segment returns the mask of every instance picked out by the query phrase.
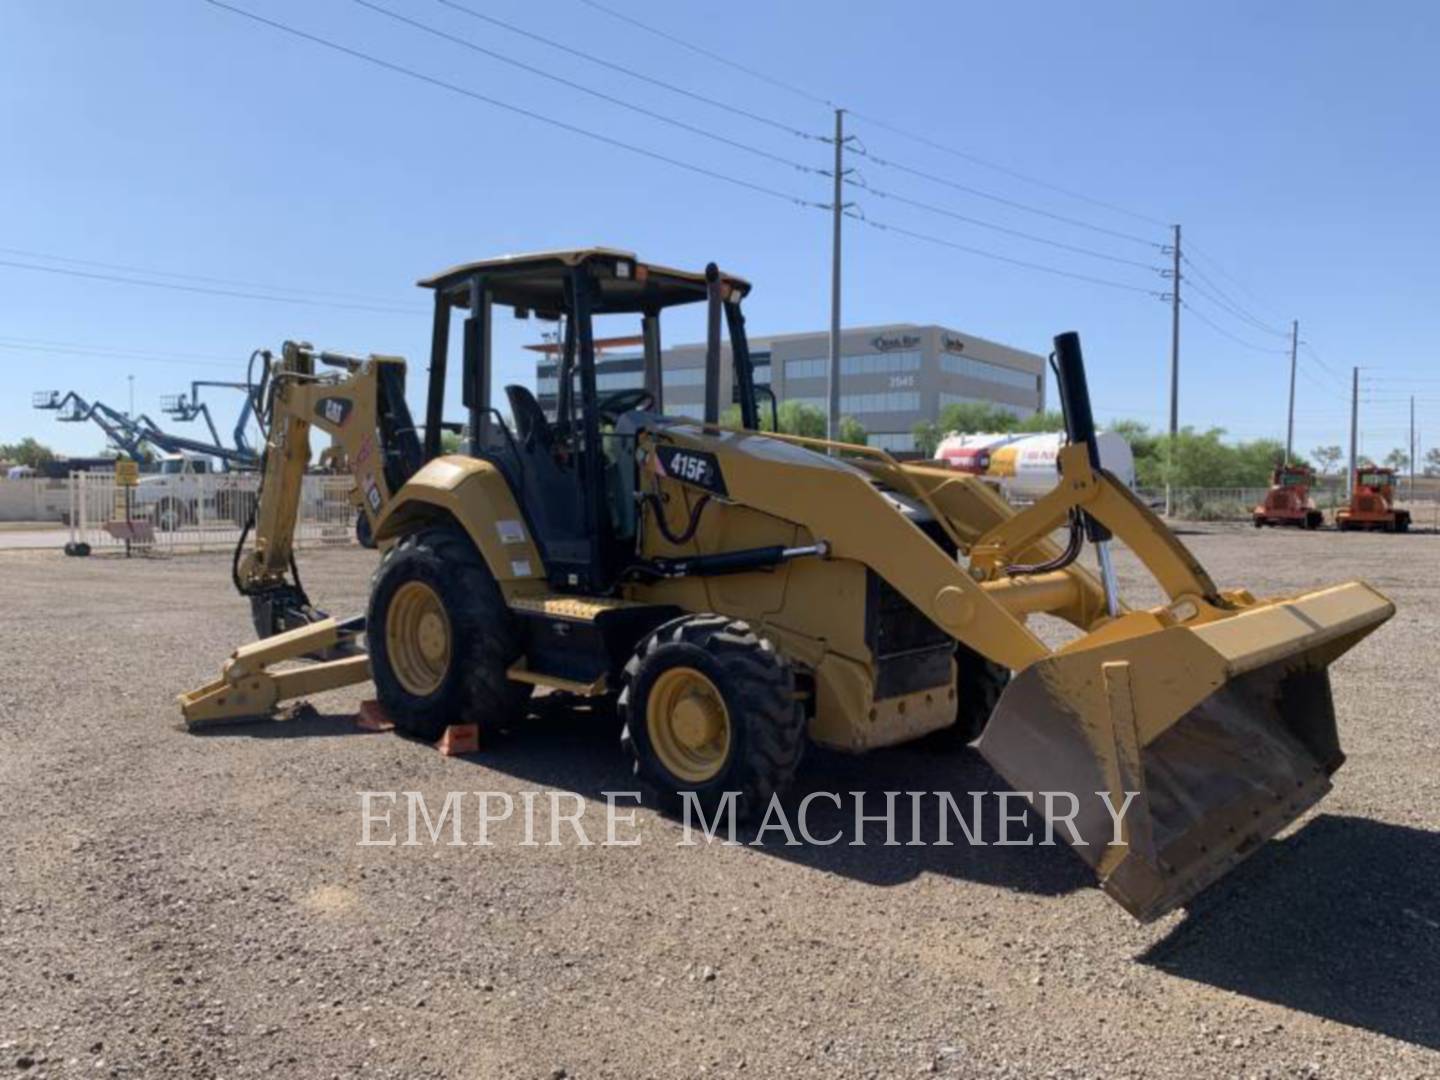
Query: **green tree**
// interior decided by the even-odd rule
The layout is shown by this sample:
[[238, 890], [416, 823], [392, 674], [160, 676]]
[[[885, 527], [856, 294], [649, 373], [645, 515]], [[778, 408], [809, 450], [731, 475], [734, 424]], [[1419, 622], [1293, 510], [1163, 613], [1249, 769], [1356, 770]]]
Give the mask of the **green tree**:
[[[825, 413], [817, 407], [802, 402], [784, 401], [777, 408], [780, 433], [816, 438], [825, 438], [827, 423]], [[741, 412], [738, 404], [732, 404], [721, 413], [720, 422], [724, 427], [741, 427]], [[772, 429], [771, 412], [767, 402], [760, 402], [758, 430], [767, 431]], [[842, 418], [842, 433], [845, 422], [850, 418]], [[859, 434], [865, 435], [862, 427]]]
[[1020, 420], [1014, 430], [1022, 432], [1045, 433], [1058, 432], [1066, 430], [1062, 412], [1042, 410]]
[[1410, 455], [1404, 449], [1398, 448], [1394, 448], [1387, 455], [1384, 460], [1385, 465], [1399, 472], [1408, 468], [1410, 461]]
[[1161, 436], [1151, 431], [1147, 425], [1137, 420], [1117, 419], [1105, 429], [1125, 439], [1130, 446], [1135, 465], [1137, 486], [1154, 488], [1164, 485], [1164, 441]]
[[21, 465], [36, 467], [48, 462], [55, 460], [56, 456], [50, 448], [32, 437], [25, 437], [15, 444], [0, 444], [0, 458]]
[[[1144, 424], [1131, 420], [1119, 420], [1109, 425], [1108, 430], [1125, 438], [1130, 445], [1135, 462], [1137, 484], [1142, 487], [1158, 487], [1168, 483], [1177, 487], [1256, 487], [1268, 484], [1273, 468], [1284, 460], [1284, 446], [1275, 440], [1265, 439], [1230, 444], [1223, 441], [1224, 429], [1214, 428], [1199, 433], [1192, 428], [1181, 429], [1172, 442], [1168, 436], [1154, 433]], [[1299, 464], [1306, 464], [1302, 458], [1291, 458]]]
[[461, 436], [458, 432], [448, 431], [441, 431], [440, 444], [442, 454], [455, 454], [460, 452], [461, 444]]
[[929, 421], [920, 421], [912, 426], [912, 435], [914, 439], [916, 450], [928, 458], [934, 456], [939, 444], [945, 433], [937, 423]]
[[817, 438], [826, 437], [827, 421], [826, 414], [819, 408], [802, 402], [786, 401], [779, 404], [778, 415], [781, 433]]
[[1319, 471], [1323, 474], [1329, 474], [1335, 470], [1343, 457], [1343, 451], [1339, 445], [1333, 444], [1314, 448], [1311, 455], [1316, 461]]
[[1428, 477], [1440, 476], [1440, 447], [1432, 447], [1426, 454], [1424, 460], [1425, 464], [1424, 469], [1424, 474]]
[[939, 413], [938, 426], [944, 434], [1002, 433], [1020, 430], [1020, 420], [1009, 410], [988, 403], [978, 402], [961, 402], [944, 406]]
[[839, 441], [844, 443], [863, 446], [867, 444], [868, 434], [864, 426], [853, 417], [844, 416], [840, 418], [839, 433]]

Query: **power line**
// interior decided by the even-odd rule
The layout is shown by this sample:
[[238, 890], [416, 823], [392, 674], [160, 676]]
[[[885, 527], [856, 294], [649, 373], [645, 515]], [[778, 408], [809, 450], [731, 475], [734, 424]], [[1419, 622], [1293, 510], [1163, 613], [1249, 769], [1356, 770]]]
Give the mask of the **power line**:
[[1067, 243], [969, 216], [941, 207], [871, 186], [867, 181], [846, 178], [844, 182], [879, 197], [1011, 236], [1116, 263], [1159, 272], [1158, 268], [1142, 261], [1115, 255], [1080, 246]]
[[1343, 386], [1348, 391], [1351, 383], [1327, 364], [1309, 341], [1301, 340], [1300, 345], [1317, 365], [1328, 375]]
[[882, 167], [893, 169], [1012, 208], [1101, 234], [1130, 241], [1158, 249], [1164, 246], [1142, 236], [1098, 225], [1051, 211], [955, 181], [945, 177], [878, 156], [863, 147], [852, 147], [852, 152], [864, 157]]
[[0, 259], [0, 266], [92, 280], [99, 280], [160, 289], [299, 305], [330, 307], [379, 313], [411, 315], [415, 309], [389, 308], [368, 305], [264, 294], [161, 281], [152, 281], [118, 275], [36, 264], [4, 259]]
[[1016, 266], [1054, 275], [1144, 295], [1159, 296], [1158, 292], [1131, 284], [1071, 271], [1008, 256], [872, 219], [860, 213], [847, 211], [845, 216], [881, 231], [889, 232]]
[[1239, 337], [1212, 320], [1187, 301], [1181, 300], [1182, 306], [1202, 322], [1218, 333], [1239, 345], [1253, 351], [1275, 355], [1284, 355], [1288, 351], [1254, 344]]
[[[1139, 220], [1164, 227], [1167, 223], [1108, 201], [1095, 198], [1001, 165], [853, 109], [846, 110], [857, 119], [953, 156], [1065, 196]], [[579, 0], [588, 6], [648, 33], [812, 102], [832, 108], [838, 107], [831, 100], [669, 33], [593, 0]], [[451, 0], [439, 0], [445, 4]]]
[[[1192, 286], [1205, 295], [1214, 303], [1241, 321], [1258, 330], [1283, 338], [1289, 338], [1290, 332], [1273, 327], [1256, 317], [1227, 294], [1187, 256], [1181, 256], [1191, 271], [1190, 277]], [[1206, 288], [1202, 288], [1194, 283], [1196, 278], [1205, 283]]]
[[243, 362], [238, 359], [225, 361], [218, 357], [207, 358], [185, 354], [119, 349], [44, 339], [32, 339], [8, 337], [0, 340], [0, 349], [67, 355], [81, 355], [135, 362], [166, 364], [179, 366], [225, 368], [234, 370]]
[[565, 131], [697, 174], [803, 207], [824, 209], [823, 205], [768, 186], [706, 168], [554, 118], [538, 112], [497, 99], [307, 32], [218, 0], [204, 0], [209, 4], [330, 50], [344, 54], [382, 68]]
[[593, 0], [579, 0], [584, 4], [632, 26], [774, 86], [815, 103], [835, 108], [835, 103], [821, 96], [779, 79], [765, 72], [749, 67], [730, 58], [697, 45], [642, 22]]
[[521, 61], [385, 8], [368, 0], [351, 0], [356, 4], [386, 17], [500, 62], [565, 86], [598, 99], [696, 135], [809, 174], [825, 175], [823, 170], [802, 164], [784, 156], [688, 123]]
[[1256, 302], [1264, 306], [1270, 306], [1254, 290], [1229, 272], [1214, 257], [1210, 255], [1202, 248], [1193, 244], [1189, 245], [1192, 252], [1199, 255], [1212, 266], [1214, 270], [1252, 298]]
[[0, 246], [0, 253], [75, 265], [158, 277], [260, 290], [268, 292], [319, 297], [328, 297], [368, 304], [387, 311], [422, 312], [427, 309], [390, 302], [380, 297], [341, 292], [284, 286], [182, 272], [161, 270], [129, 264], [116, 263], [58, 255], [26, 249]]
[[505, 30], [668, 91], [807, 140], [826, 142], [826, 137], [810, 133], [779, 120], [740, 107], [719, 99], [710, 97], [640, 72], [621, 64], [570, 46], [451, 0], [436, 0], [442, 5]]
[[1168, 227], [1168, 223], [1152, 216], [1128, 209], [1117, 204], [1090, 196], [1026, 174], [940, 142], [869, 115], [851, 110], [855, 117], [865, 122], [929, 147], [1022, 181], [1104, 209], [1161, 227]]

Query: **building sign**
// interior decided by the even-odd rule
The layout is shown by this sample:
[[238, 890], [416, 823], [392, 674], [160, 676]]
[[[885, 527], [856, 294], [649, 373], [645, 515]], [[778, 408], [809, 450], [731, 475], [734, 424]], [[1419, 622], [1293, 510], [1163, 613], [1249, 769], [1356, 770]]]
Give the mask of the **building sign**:
[[916, 335], [905, 334], [892, 336], [878, 335], [871, 339], [871, 344], [878, 352], [886, 352], [916, 348], [920, 343], [920, 337]]
[[955, 353], [959, 353], [963, 351], [965, 347], [965, 343], [961, 339], [949, 334], [941, 334], [941, 346], [944, 351]]

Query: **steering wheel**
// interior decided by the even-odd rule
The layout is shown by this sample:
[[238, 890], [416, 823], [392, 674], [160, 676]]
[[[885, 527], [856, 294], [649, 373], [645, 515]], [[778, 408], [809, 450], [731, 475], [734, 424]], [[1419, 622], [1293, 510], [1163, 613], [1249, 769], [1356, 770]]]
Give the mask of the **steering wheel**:
[[600, 400], [597, 404], [597, 414], [604, 420], [612, 424], [616, 422], [621, 414], [638, 409], [654, 407], [654, 395], [642, 388], [632, 388], [613, 393]]

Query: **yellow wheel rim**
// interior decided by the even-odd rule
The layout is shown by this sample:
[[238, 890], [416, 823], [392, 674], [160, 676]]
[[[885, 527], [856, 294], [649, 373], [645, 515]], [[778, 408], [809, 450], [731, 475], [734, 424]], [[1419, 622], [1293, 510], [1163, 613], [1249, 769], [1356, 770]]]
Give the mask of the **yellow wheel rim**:
[[451, 626], [440, 596], [428, 585], [419, 581], [408, 581], [397, 589], [387, 609], [385, 632], [388, 657], [395, 675], [406, 690], [417, 696], [429, 696], [439, 689], [449, 668], [452, 650]]
[[731, 731], [729, 714], [723, 698], [713, 682], [697, 669], [675, 666], [663, 672], [655, 681], [648, 695], [646, 721], [650, 745], [660, 762], [677, 779], [690, 783], [704, 783], [714, 778], [722, 769], [730, 751]]

